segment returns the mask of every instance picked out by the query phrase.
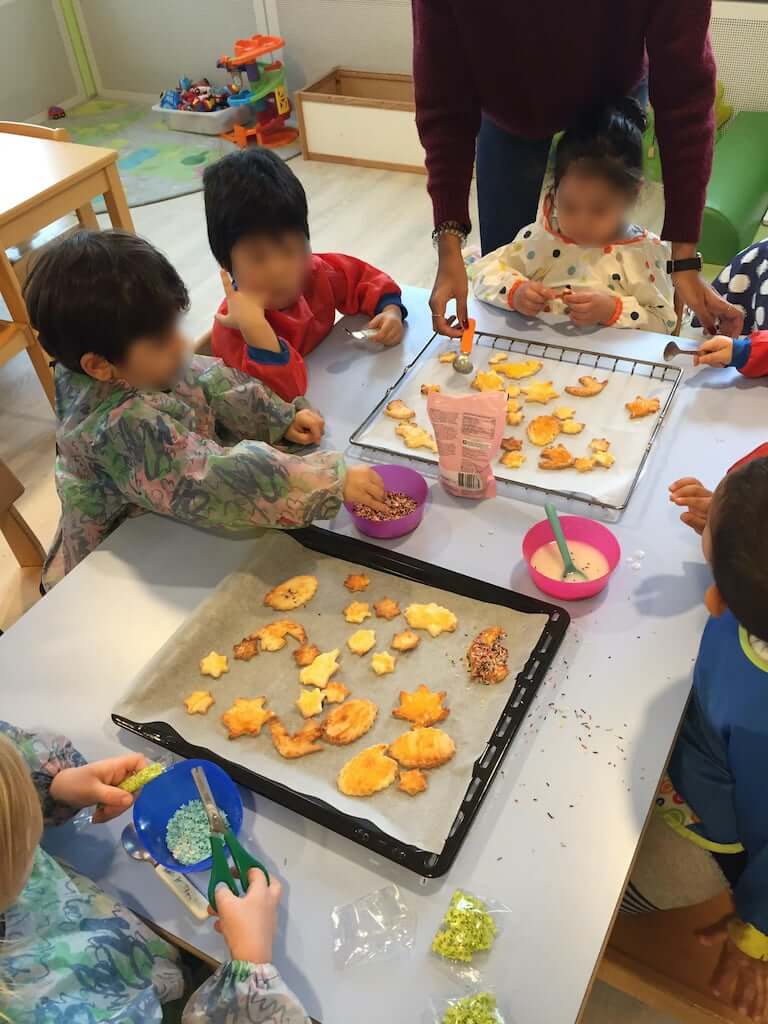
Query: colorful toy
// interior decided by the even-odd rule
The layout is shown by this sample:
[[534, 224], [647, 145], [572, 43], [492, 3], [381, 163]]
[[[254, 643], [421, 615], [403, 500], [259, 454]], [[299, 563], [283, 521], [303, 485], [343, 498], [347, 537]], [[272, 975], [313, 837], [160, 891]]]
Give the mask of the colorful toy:
[[285, 73], [283, 64], [280, 60], [260, 61], [259, 57], [270, 54], [284, 46], [284, 41], [281, 37], [258, 35], [236, 41], [233, 56], [222, 56], [217, 63], [217, 67], [227, 69], [233, 76], [233, 86], [227, 100], [230, 106], [251, 105], [255, 111], [257, 120], [254, 126], [247, 128], [238, 124], [222, 136], [242, 148], [246, 147], [250, 138], [255, 138], [259, 145], [267, 147], [283, 146], [293, 141], [299, 136], [295, 129], [286, 127], [286, 121], [292, 110], [285, 83]]
[[66, 112], [62, 107], [58, 106], [51, 106], [48, 110], [47, 115], [48, 119], [57, 120], [66, 117]]
[[231, 88], [214, 88], [206, 77], [194, 83], [188, 77], [182, 77], [175, 89], [164, 90], [160, 98], [160, 106], [169, 109], [199, 112], [209, 112], [226, 108], [231, 94]]

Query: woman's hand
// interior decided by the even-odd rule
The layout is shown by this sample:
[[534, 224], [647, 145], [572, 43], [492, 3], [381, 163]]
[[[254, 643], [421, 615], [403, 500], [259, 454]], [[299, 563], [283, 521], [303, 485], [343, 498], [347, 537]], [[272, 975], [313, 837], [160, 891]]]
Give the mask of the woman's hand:
[[[450, 234], [442, 234], [438, 241], [438, 267], [435, 281], [429, 301], [432, 317], [433, 328], [438, 334], [460, 338], [468, 318], [467, 302], [468, 284], [466, 269], [461, 251], [461, 241], [458, 236]], [[451, 300], [455, 300], [458, 324], [451, 327], [446, 318], [446, 307]]]
[[741, 333], [744, 320], [744, 311], [730, 303], [717, 293], [701, 276], [696, 270], [678, 272], [672, 275], [673, 284], [675, 289], [675, 309], [679, 313], [684, 305], [689, 307], [695, 314], [706, 332], [713, 335], [722, 334], [734, 338]]
[[232, 959], [258, 964], [270, 964], [272, 957], [272, 948], [277, 922], [277, 910], [282, 891], [281, 882], [272, 874], [269, 885], [261, 869], [251, 868], [248, 875], [248, 890], [242, 897], [235, 896], [225, 884], [221, 883], [216, 888], [216, 903], [218, 915], [214, 928], [222, 934], [229, 948]]
[[99, 805], [93, 816], [93, 821], [98, 823], [108, 821], [126, 811], [133, 803], [133, 796], [117, 787], [129, 776], [147, 765], [147, 759], [139, 754], [126, 754], [120, 756], [91, 763], [78, 767], [63, 769], [52, 780], [49, 792], [52, 799], [59, 803], [78, 809], [95, 805]]

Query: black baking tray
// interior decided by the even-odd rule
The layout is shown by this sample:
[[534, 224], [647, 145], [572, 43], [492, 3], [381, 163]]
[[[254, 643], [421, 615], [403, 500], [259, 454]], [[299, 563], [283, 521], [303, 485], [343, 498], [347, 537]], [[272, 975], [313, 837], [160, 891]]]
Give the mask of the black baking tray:
[[138, 723], [113, 712], [112, 719], [117, 725], [184, 757], [204, 758], [219, 764], [240, 784], [425, 877], [438, 877], [446, 873], [452, 865], [496, 774], [563, 639], [570, 621], [568, 613], [561, 607], [412, 558], [397, 551], [315, 527], [293, 531], [291, 536], [311, 550], [483, 602], [496, 604], [525, 613], [546, 614], [548, 620], [522, 671], [518, 674], [512, 691], [481, 756], [475, 761], [472, 778], [462, 798], [448, 837], [441, 852], [427, 851], [400, 841], [363, 818], [352, 817], [319, 800], [298, 792], [184, 740], [172, 727], [162, 722]]

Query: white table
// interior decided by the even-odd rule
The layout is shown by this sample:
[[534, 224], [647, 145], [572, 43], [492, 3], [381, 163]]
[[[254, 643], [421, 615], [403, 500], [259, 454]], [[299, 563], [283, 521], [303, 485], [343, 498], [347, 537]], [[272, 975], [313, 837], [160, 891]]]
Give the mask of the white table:
[[[628, 511], [614, 528], [625, 552], [646, 551], [640, 571], [622, 562], [605, 595], [570, 607], [572, 627], [452, 869], [446, 877], [423, 884], [415, 875], [252, 793], [244, 833], [260, 857], [286, 880], [286, 894], [275, 961], [314, 1017], [325, 1022], [427, 1022], [430, 996], [454, 994], [458, 987], [427, 950], [451, 893], [458, 885], [511, 907], [486, 977], [517, 1024], [565, 1024], [578, 1018], [638, 844], [647, 814], [688, 696], [692, 666], [705, 616], [702, 598], [708, 579], [696, 536], [677, 522], [677, 510], [666, 501], [666, 485], [687, 473], [714, 483], [737, 457], [764, 439], [762, 390], [731, 372], [704, 371], [685, 377]], [[147, 660], [221, 579], [243, 560], [252, 542], [212, 536], [152, 515], [127, 522], [1, 639], [2, 716], [21, 726], [60, 729], [92, 760], [139, 741], [115, 729], [109, 714]], [[502, 497], [476, 505], [450, 497], [434, 484], [429, 513], [420, 531], [394, 543], [407, 554], [525, 592], [535, 593], [519, 560], [521, 536], [542, 514], [540, 507]], [[377, 354], [351, 342], [338, 328], [311, 358], [311, 397], [327, 416], [329, 444], [345, 449], [350, 434], [431, 334], [425, 292], [410, 289], [404, 298], [411, 312], [405, 344]], [[195, 925], [147, 867], [128, 860], [117, 844], [122, 822], [81, 828], [75, 844], [72, 825], [53, 832], [48, 845], [149, 918], [213, 956], [224, 956], [224, 946], [209, 925]], [[418, 915], [418, 940], [413, 954], [341, 971], [333, 964], [330, 911], [392, 881], [396, 882]], [[584, 347], [659, 359], [664, 340], [652, 335], [606, 328], [581, 341]], [[528, 329], [517, 317], [477, 304], [475, 314], [481, 329], [561, 341], [563, 336], [543, 326]], [[344, 511], [333, 528], [353, 532]]]

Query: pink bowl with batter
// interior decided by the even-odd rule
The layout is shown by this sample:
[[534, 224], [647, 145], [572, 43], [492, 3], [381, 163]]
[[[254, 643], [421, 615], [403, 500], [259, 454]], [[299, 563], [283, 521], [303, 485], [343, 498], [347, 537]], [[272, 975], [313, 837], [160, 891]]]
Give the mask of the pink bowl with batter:
[[608, 572], [594, 580], [575, 582], [553, 579], [537, 571], [530, 562], [537, 550], [555, 539], [549, 522], [545, 519], [530, 528], [523, 539], [522, 551], [531, 578], [538, 588], [546, 594], [565, 601], [586, 599], [600, 593], [606, 586], [621, 557], [621, 549], [618, 541], [612, 532], [601, 523], [579, 516], [560, 515], [560, 521], [566, 541], [578, 541], [591, 545], [605, 557], [609, 566]]
[[412, 532], [421, 522], [429, 489], [426, 479], [418, 472], [407, 467], [393, 464], [377, 464], [372, 467], [382, 478], [386, 491], [403, 493], [417, 502], [417, 508], [407, 515], [394, 520], [378, 521], [369, 520], [355, 514], [351, 505], [344, 502], [356, 527], [361, 533], [379, 539], [393, 539]]

